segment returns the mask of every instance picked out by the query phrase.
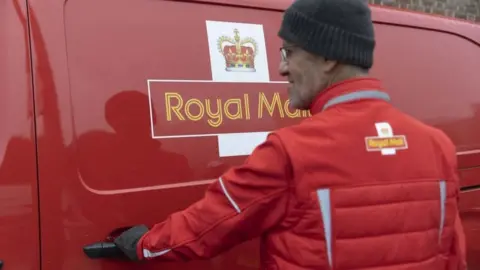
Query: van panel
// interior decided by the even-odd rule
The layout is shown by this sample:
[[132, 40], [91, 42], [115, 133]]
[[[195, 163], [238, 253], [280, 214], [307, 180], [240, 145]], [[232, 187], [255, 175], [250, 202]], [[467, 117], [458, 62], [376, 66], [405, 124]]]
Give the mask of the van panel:
[[[280, 42], [276, 36], [281, 14], [277, 12], [247, 9], [238, 12], [238, 8], [190, 3], [162, 1], [154, 2], [144, 1], [132, 6], [129, 1], [114, 1], [119, 8], [105, 22], [103, 12], [111, 7], [109, 2], [95, 3], [97, 12], [91, 14], [90, 9], [95, 1], [69, 1], [66, 7], [67, 44], [73, 105], [76, 131], [79, 136], [76, 154], [83, 183], [97, 193], [130, 193], [134, 190], [170, 189], [181, 183], [190, 186], [218, 176], [230, 165], [240, 164], [246, 153], [239, 155], [228, 142], [247, 133], [250, 139], [257, 142], [267, 132], [307, 117], [308, 113], [290, 111], [284, 93], [284, 83], [276, 72], [280, 58]], [[262, 36], [257, 42], [258, 50], [263, 50], [263, 57], [256, 64], [258, 76], [245, 83], [234, 83], [228, 78], [216, 78], [210, 63], [215, 60], [208, 45], [207, 21], [255, 23], [247, 27], [263, 26], [266, 43], [262, 49]], [[91, 157], [91, 148], [110, 147], [101, 151], [105, 156], [100, 164]], [[120, 162], [126, 163], [122, 168], [135, 170], [137, 178], [133, 182], [130, 173], [116, 169]], [[129, 160], [123, 161], [117, 157], [125, 156], [126, 151], [138, 151], [140, 160], [128, 154]], [[178, 12], [189, 14], [188, 20], [178, 21]], [[231, 79], [238, 82], [245, 73], [237, 73]], [[116, 132], [117, 139], [109, 138], [105, 132]], [[130, 14], [143, 14], [137, 17], [131, 15], [129, 23], [123, 19]], [[234, 36], [233, 28], [223, 34]], [[126, 165], [138, 164], [142, 169]], [[214, 47], [216, 56], [223, 57]], [[89, 12], [89, 20], [82, 19]], [[93, 130], [104, 133], [94, 135]], [[105, 144], [99, 137], [105, 136]], [[169, 190], [175, 193], [184, 191]]]
[[479, 80], [477, 76], [480, 65], [480, 46], [469, 40], [452, 34], [429, 30], [382, 24], [377, 24], [375, 29], [378, 40], [374, 66], [372, 73], [382, 79], [385, 85], [391, 94], [393, 104], [404, 111], [421, 120], [445, 131], [457, 146], [458, 152], [480, 149], [480, 125], [475, 123], [476, 119], [480, 114]]
[[[242, 162], [248, 153], [241, 151], [264, 140], [266, 132], [308, 117], [309, 113], [291, 111], [286, 104], [283, 81], [276, 72], [280, 58], [280, 41], [275, 36], [282, 16], [279, 12], [245, 9], [240, 14], [238, 8], [171, 1], [139, 1], [134, 4], [127, 0], [87, 1], [69, 0], [65, 6], [64, 15], [70, 96], [73, 137], [68, 149], [68, 167], [72, 170], [59, 191], [72, 204], [70, 212], [64, 214], [63, 226], [48, 211], [57, 206], [49, 202], [49, 208], [42, 208], [42, 222], [53, 221], [58, 231], [62, 229], [66, 232], [58, 237], [44, 237], [43, 253], [50, 269], [132, 269], [131, 263], [88, 260], [81, 252], [82, 245], [103, 239], [114, 229], [140, 223], [153, 224], [164, 219], [173, 212], [184, 208], [202, 197], [207, 184], [231, 166]], [[263, 30], [264, 36], [253, 36], [263, 62], [255, 62], [256, 72], [244, 73], [221, 80], [212, 76], [210, 49], [208, 43], [206, 20], [225, 22], [253, 23], [256, 30]], [[253, 240], [209, 261], [198, 261], [185, 264], [172, 263], [141, 265], [138, 269], [239, 269], [255, 269], [258, 265], [258, 240]], [[58, 242], [65, 246], [59, 259], [54, 249]], [[180, 12], [188, 14], [188, 19], [179, 22], [178, 17]], [[245, 148], [230, 144], [232, 140], [238, 143], [246, 142]], [[233, 28], [224, 34], [233, 38], [235, 33]], [[44, 158], [54, 158], [44, 149]], [[248, 82], [232, 83], [228, 80], [243, 80]], [[45, 193], [55, 197], [52, 191], [44, 189]], [[238, 34], [243, 37], [248, 26]], [[218, 118], [219, 106], [222, 118]], [[249, 74], [256, 75], [248, 80]]]
[[[253, 240], [211, 260], [186, 263], [139, 264], [101, 260], [88, 260], [80, 250], [85, 244], [104, 240], [113, 229], [142, 223], [150, 225], [163, 220], [170, 214], [186, 207], [203, 196], [206, 185], [231, 166], [242, 163], [248, 152], [271, 130], [298, 122], [307, 117], [308, 113], [288, 110], [284, 81], [277, 73], [281, 42], [276, 35], [282, 14], [280, 10], [250, 8], [177, 1], [167, 1], [87, 0], [50, 0], [32, 1], [31, 23], [36, 93], [37, 116], [44, 120], [39, 123], [39, 177], [41, 185], [42, 269], [91, 269], [95, 270], [124, 269], [258, 269], [258, 240]], [[373, 8], [378, 42], [373, 75], [379, 77], [391, 91], [394, 104], [418, 118], [445, 130], [465, 153], [478, 149], [478, 137], [465, 134], [477, 132], [478, 125], [462, 123], [476, 117], [473, 106], [479, 99], [473, 90], [477, 84], [473, 72], [478, 69], [478, 44], [460, 36], [432, 29], [424, 29], [384, 23], [386, 13], [389, 22], [409, 16], [403, 13]], [[222, 36], [232, 39], [235, 33], [228, 22], [250, 24], [237, 26], [241, 38], [253, 37], [261, 60], [255, 63], [256, 73], [225, 73], [225, 60], [214, 44]], [[428, 16], [412, 15], [419, 22], [449, 29], [462, 28]], [[480, 226], [480, 220], [475, 219], [469, 224], [471, 232]], [[470, 200], [469, 208], [479, 204], [479, 200]], [[470, 159], [470, 165], [480, 165], [475, 159]], [[248, 6], [254, 2], [244, 0]]]
[[38, 270], [40, 265], [39, 225], [38, 214], [36, 151], [34, 127], [33, 98], [33, 92], [31, 86], [31, 71], [30, 67], [27, 14], [25, 1], [0, 1], [0, 99], [1, 103], [0, 110], [0, 227], [0, 260], [3, 264], [2, 270]]

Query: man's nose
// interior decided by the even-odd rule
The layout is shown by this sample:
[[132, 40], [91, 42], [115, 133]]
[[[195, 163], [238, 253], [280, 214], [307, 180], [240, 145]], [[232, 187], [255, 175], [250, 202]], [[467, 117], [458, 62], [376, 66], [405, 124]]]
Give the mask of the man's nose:
[[287, 76], [288, 74], [288, 67], [286, 62], [285, 61], [281, 61], [279, 65], [279, 70], [278, 70], [280, 75], [283, 76]]

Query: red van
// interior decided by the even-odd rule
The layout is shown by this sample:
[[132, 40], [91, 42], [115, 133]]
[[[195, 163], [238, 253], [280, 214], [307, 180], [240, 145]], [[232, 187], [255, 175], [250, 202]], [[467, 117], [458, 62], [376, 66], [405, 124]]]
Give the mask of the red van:
[[[258, 265], [258, 241], [248, 242], [211, 260], [186, 263], [161, 263], [135, 264], [104, 259], [90, 260], [81, 250], [86, 244], [106, 240], [117, 229], [142, 223], [154, 224], [202, 197], [206, 185], [232, 165], [240, 164], [271, 130], [294, 123], [309, 116], [308, 112], [290, 110], [283, 80], [278, 74], [280, 39], [276, 36], [284, 10], [293, 0], [213, 0], [207, 1], [119, 0], [6, 0], [0, 2], [0, 256], [2, 270], [61, 270], [192, 269], [255, 269]], [[462, 184], [461, 211], [468, 241], [469, 269], [480, 269], [480, 217], [480, 26], [462, 21], [372, 6], [378, 43], [372, 73], [381, 79], [390, 91], [394, 104], [414, 116], [445, 131], [457, 145]]]

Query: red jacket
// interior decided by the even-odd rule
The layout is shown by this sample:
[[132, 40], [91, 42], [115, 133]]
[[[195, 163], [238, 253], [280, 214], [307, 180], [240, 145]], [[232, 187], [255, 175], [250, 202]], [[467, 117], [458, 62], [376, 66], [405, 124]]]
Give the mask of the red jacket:
[[266, 141], [255, 149], [243, 165], [230, 169], [208, 188], [204, 198], [183, 211], [172, 214], [165, 222], [156, 225], [139, 240], [137, 247], [138, 258], [170, 261], [209, 258], [247, 240], [262, 236], [262, 269], [275, 270], [315, 269], [416, 270], [465, 269], [465, 243], [457, 207], [459, 192], [459, 181], [456, 171], [456, 148], [443, 132], [424, 124], [401, 112], [388, 103], [389, 97], [376, 79], [364, 78], [341, 82], [322, 92], [313, 104], [311, 111], [313, 116], [297, 125], [284, 128], [271, 133]]

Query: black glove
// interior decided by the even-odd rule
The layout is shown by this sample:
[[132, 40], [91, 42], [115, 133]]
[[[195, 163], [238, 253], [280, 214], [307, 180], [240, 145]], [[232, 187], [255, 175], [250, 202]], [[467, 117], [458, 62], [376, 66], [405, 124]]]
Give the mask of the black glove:
[[137, 244], [141, 237], [149, 231], [145, 225], [137, 225], [127, 230], [117, 237], [114, 241], [115, 245], [132, 261], [138, 261], [139, 259], [137, 255]]

